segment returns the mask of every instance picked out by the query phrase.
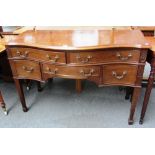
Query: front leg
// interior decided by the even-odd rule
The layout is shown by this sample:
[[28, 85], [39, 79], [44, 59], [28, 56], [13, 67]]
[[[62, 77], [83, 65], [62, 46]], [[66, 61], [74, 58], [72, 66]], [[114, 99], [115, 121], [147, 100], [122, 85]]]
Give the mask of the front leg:
[[7, 115], [7, 111], [6, 108], [5, 103], [2, 96], [1, 91], [0, 92], [0, 104], [3, 110], [5, 115]]
[[82, 91], [82, 82], [81, 81], [83, 80], [80, 79], [76, 79], [76, 91], [79, 93], [83, 92]]
[[37, 86], [38, 92], [41, 92], [43, 89], [41, 85], [41, 82], [37, 81]]
[[135, 110], [137, 105], [140, 94], [141, 88], [140, 87], [136, 87], [135, 89], [134, 87], [133, 93], [131, 105], [129, 118], [128, 123], [130, 125], [132, 125], [134, 121], [133, 117], [134, 117]]
[[154, 57], [153, 62], [151, 66], [151, 71], [149, 77], [147, 86], [144, 99], [142, 108], [141, 112], [140, 121], [139, 119], [139, 124], [143, 124], [143, 122], [147, 108], [148, 105], [151, 92], [151, 91], [153, 87], [155, 74], [155, 65], [154, 61], [155, 63], [155, 59]]
[[24, 112], [27, 112], [28, 110], [27, 106], [26, 105], [24, 94], [21, 82], [19, 79], [14, 79], [17, 91], [18, 91], [18, 95], [19, 95], [22, 106]]
[[130, 103], [132, 101], [133, 89], [132, 87], [126, 87], [126, 92], [125, 99], [128, 100], [130, 99]]

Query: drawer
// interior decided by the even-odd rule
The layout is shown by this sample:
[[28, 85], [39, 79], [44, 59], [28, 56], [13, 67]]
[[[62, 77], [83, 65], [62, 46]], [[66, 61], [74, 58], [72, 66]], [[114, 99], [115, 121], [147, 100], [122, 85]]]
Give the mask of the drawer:
[[125, 64], [121, 65], [122, 64], [116, 65], [117, 64], [113, 65], [104, 65], [103, 68], [103, 83], [106, 84], [124, 84], [128, 85], [128, 84], [130, 85], [135, 84], [137, 75], [138, 66], [134, 65], [123, 65]]
[[11, 65], [13, 69], [14, 67], [13, 73], [16, 75], [13, 75], [19, 78], [32, 79], [41, 80], [41, 77], [40, 66], [38, 62], [35, 62], [27, 60], [13, 60], [15, 61], [11, 61]]
[[10, 48], [9, 51], [10, 52], [9, 57], [17, 59], [28, 59], [32, 60], [45, 61], [50, 61], [52, 63], [61, 63], [65, 64], [66, 62], [65, 58], [65, 54], [64, 52], [60, 52], [50, 51], [42, 50], [30, 48]]
[[48, 77], [55, 77], [57, 76], [66, 78], [79, 79], [85, 79], [93, 77], [99, 77], [100, 75], [100, 67], [98, 66], [93, 66], [79, 67], [65, 66], [61, 66], [48, 64], [44, 64], [42, 65], [43, 75], [45, 79]]
[[67, 53], [67, 57], [68, 63], [86, 64], [89, 63], [101, 63], [118, 62], [139, 62], [140, 52], [140, 50], [119, 50], [121, 49], [115, 50], [117, 49], [113, 50], [112, 49], [110, 50], [99, 51], [83, 52], [69, 52]]

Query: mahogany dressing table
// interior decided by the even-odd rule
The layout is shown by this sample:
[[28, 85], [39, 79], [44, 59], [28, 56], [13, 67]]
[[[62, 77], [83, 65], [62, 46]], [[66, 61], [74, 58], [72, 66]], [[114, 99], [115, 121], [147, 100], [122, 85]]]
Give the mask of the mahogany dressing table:
[[86, 79], [95, 82], [99, 87], [104, 86], [129, 86], [134, 88], [133, 94], [128, 122], [129, 124], [133, 124], [134, 118], [133, 120], [134, 114], [140, 93], [143, 74], [145, 64], [148, 50], [150, 47], [143, 35], [139, 30], [69, 30], [62, 30], [46, 31], [39, 30], [35, 31], [27, 31], [14, 38], [10, 41], [6, 43], [7, 52], [9, 60], [12, 70], [16, 87], [19, 95], [22, 106], [24, 112], [28, 111], [26, 104], [24, 95], [20, 79], [30, 79], [39, 81], [44, 82], [51, 78], [61, 77], [62, 78], [76, 79], [76, 87], [78, 91], [81, 91], [81, 80]]

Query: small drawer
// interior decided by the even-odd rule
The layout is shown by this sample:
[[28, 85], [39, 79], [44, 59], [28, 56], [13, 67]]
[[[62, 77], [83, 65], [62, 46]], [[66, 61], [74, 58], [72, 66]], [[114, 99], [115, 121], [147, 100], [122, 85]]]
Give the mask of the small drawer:
[[45, 79], [48, 77], [57, 77], [57, 76], [66, 78], [81, 79], [85, 79], [93, 77], [99, 77], [100, 75], [100, 67], [96, 66], [92, 66], [80, 67], [64, 66], [60, 66], [48, 64], [43, 64], [42, 69], [43, 67], [42, 71], [43, 69], [43, 75]]
[[15, 61], [11, 61], [11, 64], [13, 68], [14, 66], [15, 70], [13, 70], [14, 75], [15, 74], [14, 76], [17, 76], [18, 78], [31, 79], [41, 80], [41, 77], [40, 66], [38, 62], [35, 62], [27, 60], [13, 60]]
[[30, 48], [10, 48], [9, 53], [10, 51], [9, 57], [17, 59], [28, 59], [32, 60], [45, 61], [49, 61], [51, 63], [60, 63], [65, 64], [66, 62], [65, 58], [65, 54], [64, 52], [60, 52], [50, 51], [42, 50]]
[[103, 68], [103, 83], [106, 84], [117, 84], [119, 85], [124, 84], [128, 85], [128, 84], [130, 85], [135, 84], [137, 75], [138, 66], [134, 65], [118, 65], [114, 64], [116, 65], [104, 65]]
[[140, 52], [140, 50], [119, 50], [121, 49], [115, 50], [117, 49], [113, 50], [112, 49], [110, 50], [99, 51], [83, 52], [68, 52], [67, 55], [68, 63], [78, 64], [82, 64], [97, 63], [101, 63], [118, 62], [139, 62]]

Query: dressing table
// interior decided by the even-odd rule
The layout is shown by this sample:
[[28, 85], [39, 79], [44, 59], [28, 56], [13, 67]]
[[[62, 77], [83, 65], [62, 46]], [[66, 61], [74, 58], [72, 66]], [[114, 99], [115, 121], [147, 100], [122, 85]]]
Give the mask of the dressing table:
[[44, 82], [51, 78], [62, 77], [60, 78], [76, 79], [76, 87], [78, 91], [81, 91], [81, 80], [86, 79], [95, 82], [99, 87], [108, 86], [129, 86], [134, 88], [133, 94], [128, 122], [129, 124], [133, 124], [134, 120], [134, 114], [140, 93], [143, 74], [145, 64], [147, 56], [148, 50], [150, 46], [144, 37], [142, 33], [138, 30], [55, 30], [51, 31], [47, 30], [31, 30], [23, 33], [14, 38], [8, 42], [6, 42], [7, 53], [13, 74], [14, 81], [19, 95], [22, 106], [24, 112], [28, 111], [25, 100], [24, 93], [22, 88], [21, 79], [27, 79], [39, 81]]

